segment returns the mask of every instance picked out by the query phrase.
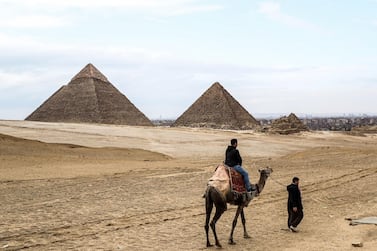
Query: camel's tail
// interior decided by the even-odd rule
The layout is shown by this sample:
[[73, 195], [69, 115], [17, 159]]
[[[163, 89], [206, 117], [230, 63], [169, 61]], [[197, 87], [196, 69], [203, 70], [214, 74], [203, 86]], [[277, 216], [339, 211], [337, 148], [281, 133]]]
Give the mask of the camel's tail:
[[207, 186], [205, 191], [202, 196], [202, 198], [206, 198], [209, 188], [209, 186]]

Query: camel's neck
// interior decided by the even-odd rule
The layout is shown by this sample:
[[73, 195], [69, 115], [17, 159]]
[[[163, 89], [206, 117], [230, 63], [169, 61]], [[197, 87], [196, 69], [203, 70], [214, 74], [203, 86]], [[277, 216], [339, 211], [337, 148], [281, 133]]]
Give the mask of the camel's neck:
[[266, 181], [268, 177], [268, 176], [261, 173], [259, 180], [257, 184], [258, 188], [258, 191], [260, 194], [263, 190], [266, 183]]

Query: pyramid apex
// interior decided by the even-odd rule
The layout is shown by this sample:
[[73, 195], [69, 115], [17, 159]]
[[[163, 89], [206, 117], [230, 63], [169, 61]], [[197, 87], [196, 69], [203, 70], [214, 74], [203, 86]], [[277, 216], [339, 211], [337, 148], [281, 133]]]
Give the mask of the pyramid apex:
[[72, 78], [72, 80], [75, 80], [81, 78], [95, 78], [101, 80], [105, 82], [109, 82], [105, 76], [92, 64], [90, 63], [88, 63], [81, 71]]
[[216, 83], [213, 83], [211, 87], [219, 87], [223, 88], [221, 84], [218, 82], [214, 82]]
[[290, 113], [288, 117], [288, 118], [298, 120], [298, 118], [294, 113]]

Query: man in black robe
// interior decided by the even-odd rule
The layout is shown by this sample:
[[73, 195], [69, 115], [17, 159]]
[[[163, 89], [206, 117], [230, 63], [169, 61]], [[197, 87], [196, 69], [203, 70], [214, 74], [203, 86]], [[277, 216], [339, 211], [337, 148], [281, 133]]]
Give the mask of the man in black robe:
[[291, 184], [287, 186], [287, 190], [289, 194], [288, 197], [287, 210], [288, 208], [288, 228], [293, 232], [298, 232], [297, 227], [300, 223], [303, 218], [303, 207], [301, 197], [301, 192], [299, 186], [299, 178], [295, 176], [292, 180], [292, 184]]

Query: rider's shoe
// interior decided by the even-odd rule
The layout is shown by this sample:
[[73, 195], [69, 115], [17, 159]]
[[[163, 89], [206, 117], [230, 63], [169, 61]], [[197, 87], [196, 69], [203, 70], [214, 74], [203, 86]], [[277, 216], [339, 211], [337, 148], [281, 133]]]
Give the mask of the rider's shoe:
[[250, 192], [248, 192], [246, 193], [247, 199], [248, 201], [252, 200], [253, 196], [253, 194], [251, 190]]

